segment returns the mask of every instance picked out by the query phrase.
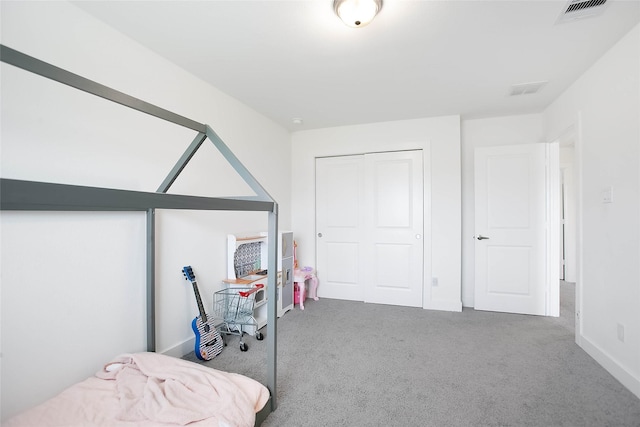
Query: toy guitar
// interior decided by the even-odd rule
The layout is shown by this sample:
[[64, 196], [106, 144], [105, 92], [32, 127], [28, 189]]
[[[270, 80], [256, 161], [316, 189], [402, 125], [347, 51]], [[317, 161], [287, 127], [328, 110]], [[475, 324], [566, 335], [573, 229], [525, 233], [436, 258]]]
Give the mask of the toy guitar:
[[186, 279], [192, 283], [200, 315], [195, 318], [192, 322], [192, 326], [195, 336], [195, 355], [201, 360], [210, 360], [221, 353], [224, 344], [221, 336], [214, 323], [214, 319], [208, 317], [204, 309], [193, 270], [191, 266], [184, 266], [183, 273]]

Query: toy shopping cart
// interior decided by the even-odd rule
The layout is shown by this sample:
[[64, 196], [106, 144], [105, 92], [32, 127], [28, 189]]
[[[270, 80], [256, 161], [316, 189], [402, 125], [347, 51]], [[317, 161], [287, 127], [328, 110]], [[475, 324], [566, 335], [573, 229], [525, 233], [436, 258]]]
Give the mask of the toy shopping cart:
[[262, 333], [258, 331], [258, 323], [254, 316], [254, 307], [256, 292], [264, 288], [264, 284], [258, 284], [251, 288], [243, 287], [231, 287], [223, 289], [214, 293], [214, 314], [217, 319], [221, 319], [222, 323], [217, 326], [221, 334], [230, 335], [238, 335], [240, 338], [240, 351], [248, 351], [248, 346], [243, 340], [243, 336], [246, 332], [246, 327], [252, 327], [255, 332], [255, 337], [258, 341], [263, 339]]

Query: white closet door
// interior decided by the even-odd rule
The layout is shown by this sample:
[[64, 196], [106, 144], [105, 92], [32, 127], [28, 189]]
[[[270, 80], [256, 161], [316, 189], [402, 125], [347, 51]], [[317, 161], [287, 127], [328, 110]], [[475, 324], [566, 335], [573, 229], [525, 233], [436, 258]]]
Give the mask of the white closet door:
[[401, 152], [369, 154], [365, 156], [365, 203], [367, 215], [365, 217], [365, 249], [367, 264], [365, 302], [422, 307], [423, 278], [423, 184], [422, 151], [407, 151]]
[[316, 159], [316, 192], [318, 273], [321, 281], [320, 296], [369, 302], [408, 306], [422, 306], [424, 252], [423, 231], [423, 180], [422, 151], [365, 154], [361, 156], [352, 156]]
[[318, 289], [319, 297], [364, 301], [363, 279], [361, 269], [364, 264], [362, 245], [364, 210], [361, 203], [364, 198], [364, 155], [316, 159], [316, 239], [317, 271], [321, 285]]

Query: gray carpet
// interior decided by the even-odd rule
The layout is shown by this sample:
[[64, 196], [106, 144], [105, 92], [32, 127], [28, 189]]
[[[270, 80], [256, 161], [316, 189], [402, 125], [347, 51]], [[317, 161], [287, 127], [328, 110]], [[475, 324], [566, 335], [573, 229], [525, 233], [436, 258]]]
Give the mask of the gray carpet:
[[[280, 319], [278, 325], [278, 407], [262, 425], [266, 427], [317, 426], [640, 426], [640, 401], [574, 343], [573, 284], [561, 283], [561, 318], [552, 318], [484, 312], [465, 308], [461, 314], [327, 299], [306, 302], [304, 312], [296, 308]], [[238, 337], [233, 336], [221, 354], [205, 365], [218, 369], [244, 374], [265, 383], [266, 342], [247, 337], [249, 351], [243, 354], [238, 347]], [[184, 358], [196, 361], [192, 352]]]

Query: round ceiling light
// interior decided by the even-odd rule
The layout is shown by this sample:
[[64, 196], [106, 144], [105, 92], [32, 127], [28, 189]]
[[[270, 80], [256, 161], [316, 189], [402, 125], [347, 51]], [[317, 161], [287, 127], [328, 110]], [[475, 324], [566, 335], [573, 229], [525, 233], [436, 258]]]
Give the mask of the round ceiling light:
[[356, 28], [365, 26], [371, 22], [380, 10], [382, 7], [382, 0], [334, 0], [334, 11], [346, 25]]

